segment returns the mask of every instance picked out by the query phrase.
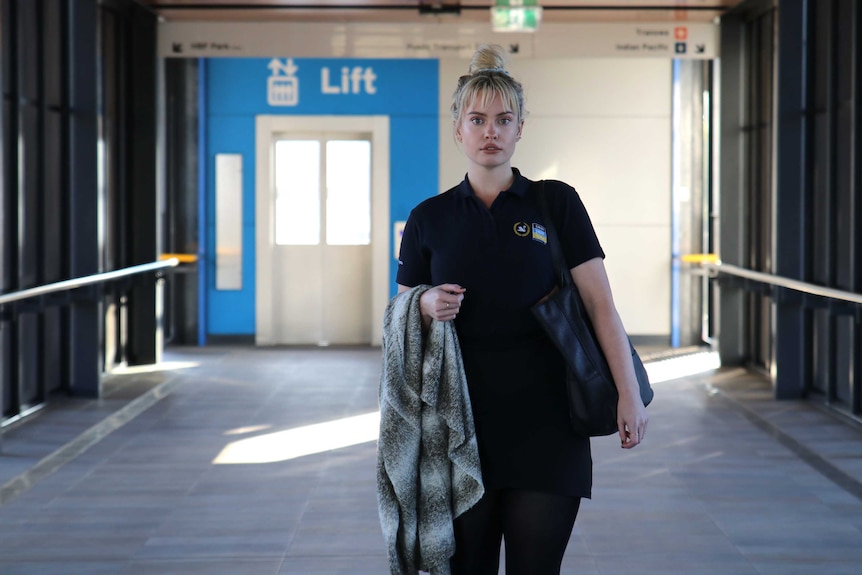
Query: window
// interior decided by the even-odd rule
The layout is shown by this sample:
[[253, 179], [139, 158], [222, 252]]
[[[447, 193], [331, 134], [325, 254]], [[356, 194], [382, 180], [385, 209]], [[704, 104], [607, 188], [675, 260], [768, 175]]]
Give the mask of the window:
[[326, 143], [326, 172], [327, 192], [326, 215], [326, 242], [330, 245], [370, 245], [371, 219], [371, 146], [369, 141], [355, 140], [333, 140]]
[[[278, 140], [275, 146], [276, 205], [275, 210], [275, 241], [277, 245], [319, 245], [321, 241], [321, 230], [325, 230], [326, 245], [369, 245], [371, 237], [371, 144], [369, 140], [322, 139]], [[325, 206], [321, 200], [325, 196]]]
[[316, 140], [279, 140], [275, 146], [275, 169], [276, 191], [275, 214], [275, 241], [277, 245], [318, 245], [320, 240], [320, 142]]

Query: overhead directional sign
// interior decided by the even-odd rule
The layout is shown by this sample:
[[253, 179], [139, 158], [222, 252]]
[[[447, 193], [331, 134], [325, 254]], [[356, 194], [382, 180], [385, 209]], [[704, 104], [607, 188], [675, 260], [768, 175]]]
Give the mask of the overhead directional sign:
[[533, 32], [537, 30], [542, 18], [542, 8], [538, 5], [537, 0], [496, 0], [495, 6], [491, 7], [491, 23], [493, 32]]
[[[471, 58], [478, 45], [485, 43], [500, 44], [514, 57], [521, 59], [540, 58], [591, 58], [596, 57], [696, 59], [719, 58], [720, 25], [710, 23], [662, 22], [543, 23], [535, 33], [527, 35], [520, 32], [494, 32], [490, 23], [480, 24], [437, 23], [432, 25], [411, 26], [383, 23], [350, 23], [346, 24], [275, 22], [226, 23], [220, 22], [164, 22], [159, 25], [158, 34], [159, 53], [163, 57], [188, 58], [275, 57], [290, 55], [296, 58]], [[330, 75], [328, 85], [343, 91], [343, 76], [340, 70]], [[282, 96], [287, 97], [290, 73], [285, 69], [274, 74], [283, 77], [277, 81], [284, 89]], [[370, 76], [362, 76], [363, 91], [370, 91], [374, 83]], [[355, 80], [351, 69], [349, 83], [352, 92]]]

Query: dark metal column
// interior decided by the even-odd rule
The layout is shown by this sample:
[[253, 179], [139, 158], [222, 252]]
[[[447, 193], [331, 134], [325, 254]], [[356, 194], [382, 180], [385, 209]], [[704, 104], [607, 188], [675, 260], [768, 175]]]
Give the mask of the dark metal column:
[[[66, 105], [67, 82], [65, 53], [68, 40], [64, 26], [67, 17], [64, 0], [42, 0], [44, 82], [43, 99], [43, 183], [41, 212], [42, 228], [42, 281], [47, 284], [68, 278], [68, 259], [67, 255], [69, 231], [68, 212], [68, 165], [66, 128], [64, 118], [68, 112]], [[67, 371], [69, 356], [67, 350], [69, 338], [67, 310], [60, 306], [48, 306], [42, 313], [42, 383], [46, 393], [68, 388], [69, 375]]]
[[[744, 25], [740, 17], [732, 15], [722, 20], [721, 33], [722, 56], [720, 63], [720, 182], [718, 231], [720, 256], [723, 262], [740, 266], [744, 265], [745, 240], [744, 235], [745, 208], [742, 166], [744, 166], [742, 144], [742, 136], [744, 96]], [[728, 365], [738, 365], [745, 360], [745, 330], [744, 313], [745, 291], [729, 288], [719, 285], [719, 301], [718, 348], [722, 363]]]
[[[70, 40], [69, 60], [70, 72], [69, 98], [70, 102], [69, 127], [70, 197], [70, 273], [74, 277], [99, 273], [98, 187], [97, 164], [98, 133], [97, 124], [97, 0], [70, 0], [69, 36]], [[101, 367], [100, 348], [101, 338], [99, 304], [93, 299], [74, 301], [70, 311], [70, 370], [71, 375], [70, 388], [74, 395], [94, 397], [99, 396]]]
[[[128, 71], [130, 82], [128, 93], [129, 129], [126, 138], [129, 179], [123, 193], [128, 193], [129, 217], [127, 224], [130, 265], [153, 262], [157, 256], [156, 192], [157, 188], [157, 95], [156, 40], [157, 24], [155, 16], [140, 7], [133, 7], [128, 27], [130, 52]], [[155, 363], [158, 355], [158, 332], [161, 328], [161, 318], [157, 316], [157, 289], [155, 277], [145, 276], [135, 283], [129, 298], [129, 326], [127, 356], [129, 365]]]
[[[860, 9], [858, 0], [838, 0], [834, 7], [831, 41], [834, 47], [833, 70], [834, 146], [834, 177], [833, 182], [834, 204], [834, 236], [832, 240], [834, 263], [833, 287], [846, 291], [854, 291], [859, 287], [854, 279], [859, 262], [858, 246], [854, 245], [855, 233], [854, 204], [860, 200], [859, 189], [854, 186], [855, 172], [858, 168], [855, 149], [858, 145], [855, 135], [859, 121], [855, 101], [859, 96], [856, 87], [855, 55], [858, 50], [858, 36], [860, 31], [856, 23]], [[853, 409], [855, 378], [854, 354], [860, 353], [860, 340], [856, 338], [856, 320], [852, 310], [834, 306], [832, 319], [834, 338], [832, 363], [834, 362], [832, 387], [833, 395], [829, 399], [845, 409]]]
[[[807, 75], [806, 38], [806, 0], [782, 0], [778, 14], [777, 58], [779, 63], [777, 83], [776, 217], [775, 274], [794, 279], [805, 280], [806, 227], [805, 218], [805, 207], [807, 180], [806, 119], [805, 114], [807, 93], [805, 84]], [[778, 399], [800, 398], [804, 392], [808, 358], [805, 325], [805, 313], [800, 303], [790, 301], [778, 297], [775, 304], [776, 322], [774, 337], [774, 350], [776, 361], [775, 393]]]
[[[43, 231], [41, 213], [44, 169], [43, 154], [42, 78], [43, 60], [41, 21], [38, 3], [19, 3], [14, 24], [18, 27], [16, 48], [19, 61], [17, 101], [17, 145], [18, 149], [17, 168], [17, 289], [32, 288], [44, 282], [41, 274]], [[18, 311], [16, 337], [18, 366], [17, 383], [20, 403], [23, 410], [39, 404], [44, 400], [40, 351], [42, 346], [41, 310], [21, 307]]]
[[[862, 8], [857, 3], [855, 7], [854, 24], [855, 36], [854, 40], [853, 65], [854, 115], [856, 119], [853, 135], [853, 159], [855, 168], [853, 172], [854, 203], [853, 210], [853, 228], [850, 232], [852, 240], [852, 260], [854, 264], [854, 277], [855, 291], [862, 294]], [[850, 404], [851, 412], [862, 418], [862, 310], [855, 315], [855, 355], [852, 372], [853, 378], [851, 390], [852, 394]]]
[[[167, 175], [166, 204], [163, 242], [168, 253], [198, 254], [198, 133], [199, 111], [198, 60], [191, 58], [165, 58], [165, 68], [167, 100], [166, 105], [166, 167]], [[177, 270], [168, 277], [168, 292], [166, 296], [166, 315], [169, 315], [170, 334], [166, 334], [166, 341], [179, 344], [196, 345], [198, 340], [198, 273], [196, 267], [185, 271]]]
[[[0, 172], [0, 290], [6, 292], [14, 290], [13, 273], [13, 248], [17, 243], [16, 239], [17, 235], [13, 219], [16, 210], [12, 201], [12, 174], [10, 167], [16, 164], [15, 149], [7, 135], [13, 132], [13, 111], [15, 107], [13, 100], [15, 76], [13, 69], [16, 60], [12, 57], [15, 27], [11, 23], [14, 19], [14, 3], [9, 0], [3, 0], [0, 4], [0, 53], [2, 57], [2, 80], [3, 108], [0, 120], [0, 151], [3, 168]], [[17, 399], [13, 384], [16, 379], [16, 368], [14, 344], [12, 334], [13, 324], [10, 317], [0, 317], [0, 421], [17, 412]]]

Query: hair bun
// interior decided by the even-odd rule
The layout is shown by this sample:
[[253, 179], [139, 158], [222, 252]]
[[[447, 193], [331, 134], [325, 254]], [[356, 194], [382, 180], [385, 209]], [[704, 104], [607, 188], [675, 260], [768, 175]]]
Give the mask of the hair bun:
[[483, 44], [478, 47], [471, 60], [468, 72], [471, 75], [483, 72], [497, 72], [509, 75], [505, 68], [506, 60], [506, 54], [501, 46], [497, 45], [493, 45]]

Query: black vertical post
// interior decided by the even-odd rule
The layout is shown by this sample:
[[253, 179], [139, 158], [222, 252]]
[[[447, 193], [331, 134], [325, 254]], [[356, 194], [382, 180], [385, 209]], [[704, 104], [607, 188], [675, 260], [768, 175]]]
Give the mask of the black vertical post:
[[[733, 14], [722, 21], [721, 32], [722, 56], [720, 66], [720, 172], [719, 237], [718, 250], [723, 262], [736, 265], [743, 265], [745, 245], [744, 241], [745, 201], [743, 192], [745, 188], [742, 168], [745, 164], [743, 157], [743, 111], [745, 104], [744, 24], [739, 16]], [[727, 288], [719, 284], [718, 295], [719, 299], [718, 348], [722, 363], [726, 365], [738, 365], [745, 360], [745, 327], [744, 314], [746, 293], [740, 289]]]
[[[807, 0], [782, 0], [778, 16], [778, 31], [777, 54], [778, 58], [776, 164], [777, 190], [776, 213], [776, 275], [801, 280], [805, 279], [806, 228], [805, 221], [806, 208], [805, 204], [807, 176], [806, 131], [807, 32], [806, 27]], [[784, 302], [779, 299], [776, 305], [775, 355], [776, 369], [775, 394], [778, 399], [802, 398], [805, 388], [807, 345], [806, 347], [805, 313], [801, 305]]]
[[[858, 3], [854, 3], [853, 28], [853, 136], [852, 159], [854, 167], [852, 171], [853, 203], [852, 227], [850, 234], [852, 241], [852, 259], [854, 270], [854, 288], [857, 293], [862, 293], [862, 8]], [[858, 308], [855, 317], [853, 356], [850, 406], [853, 414], [862, 417], [862, 309]]]
[[[157, 170], [157, 96], [156, 41], [157, 23], [154, 15], [135, 5], [130, 11], [132, 17], [124, 22], [128, 26], [129, 50], [127, 68], [130, 81], [128, 96], [129, 131], [122, 136], [127, 149], [128, 181], [122, 192], [126, 195], [129, 219], [126, 223], [129, 251], [129, 261], [132, 265], [153, 262], [157, 256], [157, 216], [156, 212]], [[147, 274], [141, 276], [135, 283], [129, 298], [129, 325], [127, 355], [128, 363], [134, 365], [154, 363], [158, 359], [157, 336], [161, 321], [157, 317], [156, 294], [157, 287], [154, 276]]]
[[[193, 58], [166, 58], [165, 65], [167, 102], [166, 111], [166, 169], [167, 173], [165, 234], [162, 239], [166, 252], [198, 254], [198, 131], [199, 113], [198, 60]], [[169, 292], [166, 296], [166, 309], [173, 343], [196, 344], [198, 340], [198, 275], [194, 267], [186, 271], [172, 274], [168, 279]]]
[[[97, 147], [98, 143], [97, 80], [97, 0], [69, 0], [69, 114], [68, 118], [70, 197], [69, 208], [70, 226], [70, 271], [72, 278], [99, 273], [98, 186]], [[70, 310], [70, 390], [73, 395], [92, 397], [98, 397], [100, 389], [101, 360], [100, 353], [101, 334], [98, 302], [88, 299], [74, 301]]]
[[[17, 28], [18, 89], [17, 180], [15, 188], [17, 193], [17, 289], [24, 289], [43, 284], [42, 267], [42, 249], [43, 241], [41, 212], [43, 184], [43, 140], [42, 136], [43, 118], [43, 87], [41, 73], [43, 66], [41, 2], [18, 3], [17, 18], [14, 24]], [[17, 383], [20, 402], [23, 409], [40, 404], [44, 399], [41, 354], [43, 346], [41, 312], [20, 309], [17, 321], [16, 339], [18, 368]]]
[[[68, 223], [66, 215], [68, 211], [65, 206], [68, 195], [66, 172], [68, 164], [64, 156], [67, 140], [63, 119], [66, 113], [66, 94], [64, 84], [66, 76], [65, 54], [68, 41], [63, 23], [68, 19], [63, 0], [42, 0], [43, 85], [42, 113], [43, 117], [42, 203], [41, 208], [42, 242], [42, 281], [48, 283], [62, 280], [67, 277], [68, 264], [67, 251]], [[69, 357], [65, 352], [68, 330], [65, 319], [67, 312], [62, 306], [47, 306], [42, 315], [42, 376], [45, 393], [64, 388], [69, 375], [64, 372]]]
[[[13, 136], [18, 130], [13, 128], [17, 98], [14, 86], [16, 77], [14, 70], [16, 63], [13, 47], [17, 41], [15, 37], [15, 27], [12, 23], [15, 19], [15, 3], [11, 0], [0, 0], [0, 58], [2, 58], [2, 85], [3, 103], [2, 118], [0, 122], [2, 170], [0, 170], [0, 289], [4, 292], [13, 291], [15, 286], [13, 278], [13, 248], [17, 243], [17, 226], [12, 215], [18, 212], [13, 202], [13, 184], [15, 180], [13, 168], [17, 163]], [[14, 339], [11, 332], [16, 329], [11, 317], [0, 317], [0, 420], [18, 413], [17, 391], [12, 384], [17, 380]]]

